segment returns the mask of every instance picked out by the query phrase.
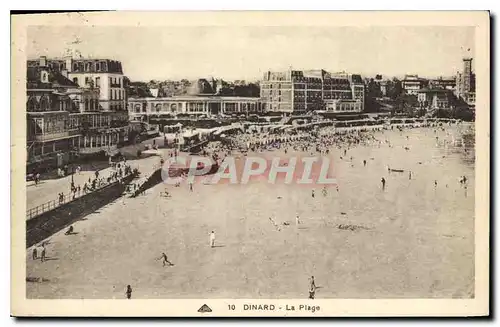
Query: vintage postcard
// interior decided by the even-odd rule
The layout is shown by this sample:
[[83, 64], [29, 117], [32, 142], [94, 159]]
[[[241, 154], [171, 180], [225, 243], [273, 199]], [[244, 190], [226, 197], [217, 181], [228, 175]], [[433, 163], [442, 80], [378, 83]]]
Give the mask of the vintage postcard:
[[112, 12], [12, 15], [12, 309], [13, 316], [215, 317], [476, 316], [489, 315], [489, 252], [490, 34], [489, 12]]

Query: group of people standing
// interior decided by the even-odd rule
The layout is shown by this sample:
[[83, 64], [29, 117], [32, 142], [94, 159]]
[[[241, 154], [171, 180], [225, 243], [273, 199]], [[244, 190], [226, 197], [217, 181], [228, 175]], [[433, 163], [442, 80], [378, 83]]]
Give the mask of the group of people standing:
[[41, 247], [36, 245], [36, 246], [33, 247], [32, 254], [32, 258], [33, 260], [37, 260], [39, 258], [39, 254], [40, 254], [40, 258], [41, 262], [42, 262], [46, 261], [47, 257], [46, 256], [46, 246], [45, 242], [41, 244]]

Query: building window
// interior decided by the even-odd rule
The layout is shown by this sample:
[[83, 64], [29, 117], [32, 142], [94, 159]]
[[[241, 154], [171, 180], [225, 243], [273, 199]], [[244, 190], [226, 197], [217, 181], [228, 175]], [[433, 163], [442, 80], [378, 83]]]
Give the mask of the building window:
[[44, 83], [49, 83], [48, 73], [46, 71], [42, 71], [41, 76], [41, 82]]
[[96, 80], [95, 81], [96, 87], [100, 87], [100, 77], [96, 77]]
[[96, 65], [96, 70], [99, 71], [100, 71], [101, 66], [99, 62], [97, 62]]
[[89, 102], [87, 98], [85, 101], [85, 111], [88, 111], [89, 109]]
[[36, 109], [36, 99], [33, 97], [31, 97], [28, 101], [28, 111], [36, 111], [37, 107]]
[[86, 63], [85, 68], [86, 71], [90, 71], [91, 69], [91, 63]]
[[109, 77], [109, 81], [110, 87], [112, 84], [112, 79], [113, 78]]
[[43, 96], [40, 100], [40, 111], [47, 111], [48, 107], [48, 102], [46, 98], [44, 97]]

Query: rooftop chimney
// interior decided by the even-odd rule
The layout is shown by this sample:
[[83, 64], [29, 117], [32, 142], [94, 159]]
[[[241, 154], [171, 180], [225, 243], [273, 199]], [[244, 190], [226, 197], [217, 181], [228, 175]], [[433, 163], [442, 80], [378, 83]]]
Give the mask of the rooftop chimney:
[[39, 61], [39, 67], [47, 67], [47, 57], [45, 56], [40, 56]]
[[70, 56], [66, 56], [64, 57], [65, 61], [65, 65], [67, 72], [71, 72], [72, 70], [72, 57]]

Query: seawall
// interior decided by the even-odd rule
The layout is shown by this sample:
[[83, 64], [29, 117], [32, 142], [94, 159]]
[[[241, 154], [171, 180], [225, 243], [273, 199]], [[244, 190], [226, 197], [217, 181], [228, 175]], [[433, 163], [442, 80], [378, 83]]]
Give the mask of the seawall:
[[55, 208], [27, 221], [26, 230], [26, 247], [29, 247], [43, 240], [70, 225], [85, 216], [92, 213], [115, 200], [121, 196], [125, 190], [127, 184], [131, 182], [136, 176], [132, 174], [123, 178], [122, 182], [116, 182], [106, 186], [91, 193], [82, 196], [72, 201]]

